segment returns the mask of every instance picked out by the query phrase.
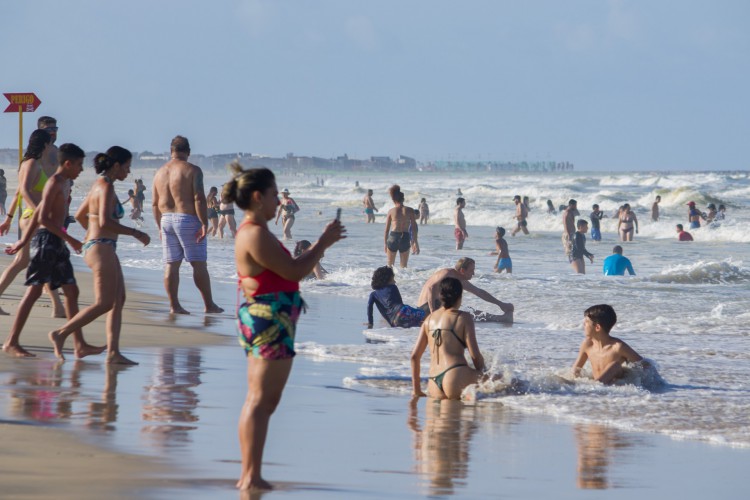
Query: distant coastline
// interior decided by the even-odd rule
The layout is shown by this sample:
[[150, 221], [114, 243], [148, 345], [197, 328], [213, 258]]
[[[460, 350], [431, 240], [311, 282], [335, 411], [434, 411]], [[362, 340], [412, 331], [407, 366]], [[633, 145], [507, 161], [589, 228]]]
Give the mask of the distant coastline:
[[[283, 157], [275, 157], [245, 153], [232, 153], [209, 155], [194, 153], [189, 160], [209, 172], [221, 171], [234, 160], [238, 160], [246, 167], [255, 167], [264, 166], [281, 173], [304, 171], [372, 171], [407, 171], [510, 172], [551, 172], [574, 171], [574, 164], [567, 161], [549, 161], [446, 160], [422, 161], [403, 155], [393, 158], [389, 156], [374, 156], [364, 159], [350, 158], [347, 154], [333, 158], [325, 158], [313, 156], [300, 156], [290, 153]], [[148, 151], [134, 152], [133, 168], [157, 168], [169, 159], [169, 153], [155, 153]], [[9, 148], [0, 149], [0, 165], [18, 165], [18, 150]], [[93, 157], [99, 152], [87, 152], [87, 157]]]

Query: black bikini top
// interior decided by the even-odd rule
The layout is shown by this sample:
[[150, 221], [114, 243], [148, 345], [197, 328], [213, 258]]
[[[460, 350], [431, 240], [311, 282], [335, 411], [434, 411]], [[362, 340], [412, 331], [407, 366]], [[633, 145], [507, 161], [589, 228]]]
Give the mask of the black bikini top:
[[432, 336], [434, 340], [434, 345], [433, 350], [436, 355], [436, 361], [439, 362], [439, 352], [438, 348], [442, 345], [443, 341], [442, 334], [445, 330], [451, 332], [454, 336], [464, 348], [468, 347], [465, 341], [458, 336], [454, 330], [455, 327], [460, 316], [460, 312], [456, 317], [452, 327], [450, 329], [442, 328], [437, 328], [432, 331]]

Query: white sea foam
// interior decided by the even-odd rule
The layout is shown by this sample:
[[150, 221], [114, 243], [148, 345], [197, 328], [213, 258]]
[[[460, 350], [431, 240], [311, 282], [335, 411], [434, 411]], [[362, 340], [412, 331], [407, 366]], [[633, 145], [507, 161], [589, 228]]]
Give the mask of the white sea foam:
[[[516, 325], [477, 324], [478, 343], [494, 372], [519, 382], [512, 391], [506, 386], [476, 388], [474, 397], [498, 402], [522, 411], [548, 414], [570, 421], [588, 421], [731, 446], [750, 447], [750, 334], [748, 330], [750, 294], [750, 210], [750, 176], [746, 173], [517, 174], [386, 174], [361, 172], [327, 178], [324, 186], [317, 185], [314, 177], [300, 176], [279, 179], [279, 187], [288, 187], [302, 209], [293, 230], [294, 238], [314, 240], [340, 205], [350, 237], [326, 251], [323, 264], [331, 274], [324, 282], [303, 282], [303, 293], [313, 300], [315, 295], [355, 298], [362, 306], [357, 310], [340, 312], [365, 319], [372, 270], [385, 264], [383, 249], [385, 211], [392, 206], [386, 189], [397, 181], [413, 207], [425, 196], [431, 208], [431, 224], [418, 227], [422, 253], [411, 257], [407, 270], [396, 269], [396, 280], [406, 303], [415, 305], [422, 285], [435, 269], [452, 265], [459, 256], [471, 256], [477, 260], [477, 275], [471, 282], [516, 306]], [[351, 373], [344, 383], [401, 395], [410, 391], [409, 353], [417, 331], [390, 331], [378, 317], [375, 325], [385, 341], [368, 344], [360, 331], [341, 331], [341, 341], [331, 346], [299, 338], [297, 351], [319, 362], [351, 362]], [[657, 374], [632, 369], [624, 385], [608, 387], [586, 378], [567, 380], [582, 337], [583, 310], [596, 303], [612, 303], [619, 316], [613, 333], [659, 365]], [[596, 257], [584, 276], [574, 275], [561, 249], [561, 214], [547, 215], [546, 200], [551, 199], [555, 207], [577, 198], [582, 217], [587, 218], [592, 204], [597, 202], [609, 217], [602, 221], [603, 242], [587, 241], [587, 247]], [[601, 263], [618, 241], [612, 211], [627, 201], [639, 217], [639, 233], [633, 242], [621, 244], [638, 274], [634, 277], [601, 277]], [[492, 273], [495, 226], [514, 228], [512, 195], [530, 195], [529, 236], [507, 237], [513, 264], [512, 276]], [[153, 222], [147, 218], [144, 228], [155, 243], [145, 248], [128, 238], [121, 238], [117, 251], [125, 266], [154, 270], [155, 276], [162, 276], [161, 250]], [[727, 219], [718, 226], [690, 230], [696, 240], [687, 244], [676, 241], [675, 224], [687, 224], [687, 201], [695, 201], [702, 210], [708, 202], [727, 204]], [[232, 239], [210, 239], [209, 270], [213, 280], [229, 283], [236, 281]], [[455, 252], [452, 222], [458, 187], [467, 199], [466, 217], [470, 236], [461, 252]], [[365, 225], [360, 202], [367, 188], [373, 189], [378, 212], [375, 224]], [[651, 202], [657, 194], [662, 196], [660, 221], [650, 221]], [[467, 293], [463, 305], [488, 310], [495, 308]], [[74, 194], [78, 203], [86, 191], [86, 179], [77, 182]], [[207, 176], [206, 185], [222, 185], [224, 176]], [[429, 366], [427, 353], [422, 363], [424, 376]], [[221, 299], [228, 305], [235, 302], [235, 295]], [[191, 273], [189, 266], [182, 266], [187, 280]], [[271, 225], [271, 230], [280, 235], [280, 226]], [[117, 185], [122, 195], [129, 187]]]

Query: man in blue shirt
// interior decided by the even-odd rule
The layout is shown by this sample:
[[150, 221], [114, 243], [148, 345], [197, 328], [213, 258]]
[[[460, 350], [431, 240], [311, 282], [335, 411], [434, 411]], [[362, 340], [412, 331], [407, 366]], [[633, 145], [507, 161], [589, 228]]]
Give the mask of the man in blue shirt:
[[626, 269], [630, 275], [635, 275], [632, 265], [629, 259], [622, 255], [623, 249], [619, 244], [613, 247], [613, 254], [604, 259], [603, 270], [604, 275], [625, 275]]

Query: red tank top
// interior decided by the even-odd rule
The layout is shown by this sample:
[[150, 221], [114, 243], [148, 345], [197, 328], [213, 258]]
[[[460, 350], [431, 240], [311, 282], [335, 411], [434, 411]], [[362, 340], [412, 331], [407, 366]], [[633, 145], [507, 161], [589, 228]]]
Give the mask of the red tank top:
[[[254, 276], [243, 276], [238, 272], [239, 279], [238, 284], [241, 284], [242, 280], [249, 278], [254, 280], [258, 283], [258, 287], [251, 295], [256, 296], [270, 293], [283, 292], [294, 292], [299, 290], [299, 282], [285, 279], [276, 273], [266, 268], [258, 274]], [[279, 246], [288, 256], [292, 254], [285, 248], [281, 242], [278, 242]], [[258, 225], [251, 221], [245, 221], [239, 226], [238, 231], [247, 224], [251, 224]]]

